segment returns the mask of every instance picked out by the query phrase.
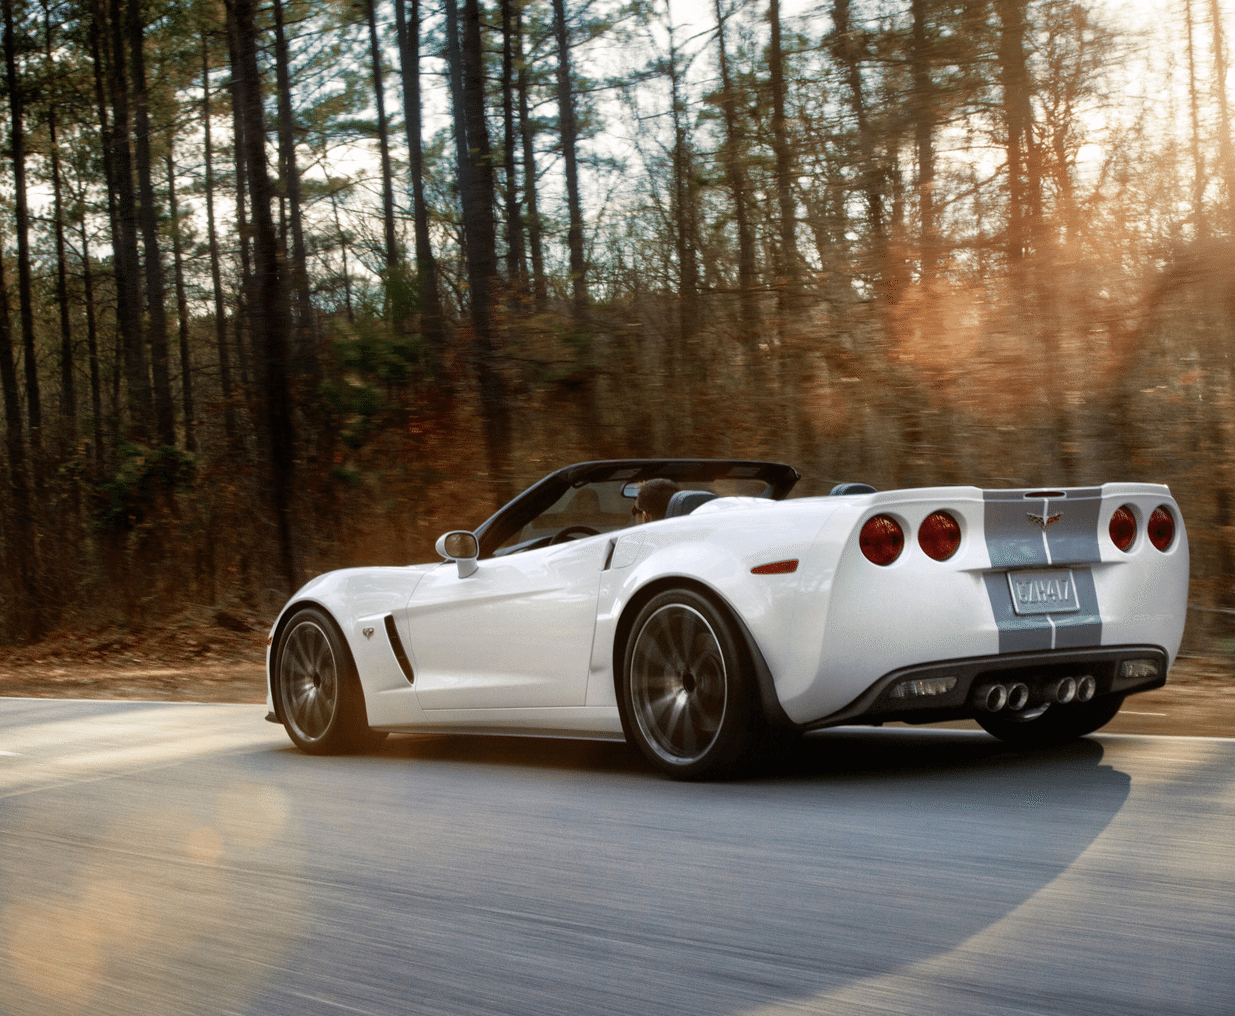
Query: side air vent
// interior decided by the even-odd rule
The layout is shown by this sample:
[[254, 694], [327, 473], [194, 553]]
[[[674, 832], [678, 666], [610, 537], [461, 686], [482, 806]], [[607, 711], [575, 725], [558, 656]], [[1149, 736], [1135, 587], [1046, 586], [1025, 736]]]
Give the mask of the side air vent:
[[414, 683], [414, 675], [413, 670], [401, 639], [399, 635], [392, 615], [387, 615], [384, 619], [385, 629], [393, 652], [409, 684]]

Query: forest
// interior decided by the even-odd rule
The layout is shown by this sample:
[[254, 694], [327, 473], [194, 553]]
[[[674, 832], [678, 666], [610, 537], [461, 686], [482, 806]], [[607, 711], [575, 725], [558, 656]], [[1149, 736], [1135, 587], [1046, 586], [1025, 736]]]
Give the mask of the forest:
[[990, 487], [1144, 480], [1171, 484], [1193, 546], [1188, 645], [1235, 653], [1235, 364], [1235, 166], [1227, 85], [1230, 44], [1219, 0], [1104, 6], [1092, 0], [346, 0], [1, 0], [5, 67], [0, 89], [0, 374], [5, 412], [0, 514], [0, 644], [109, 625], [151, 626], [191, 606], [240, 604], [270, 616], [305, 578], [337, 566], [433, 560], [433, 540], [449, 528], [472, 528], [530, 482], [568, 462], [629, 455], [766, 457], [797, 466], [807, 496], [851, 480], [883, 488], [958, 483]]

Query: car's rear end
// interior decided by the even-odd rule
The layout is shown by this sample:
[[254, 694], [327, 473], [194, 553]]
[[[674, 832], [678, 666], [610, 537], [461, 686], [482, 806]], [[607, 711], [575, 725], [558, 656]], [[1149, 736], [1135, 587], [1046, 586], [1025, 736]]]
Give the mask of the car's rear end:
[[1178, 507], [1165, 486], [1123, 483], [1071, 489], [991, 490], [952, 487], [853, 495], [830, 519], [803, 565], [796, 629], [797, 658], [776, 683], [787, 715], [806, 726], [899, 719], [919, 722], [971, 715], [1000, 735], [1055, 726], [1092, 729], [1105, 709], [1112, 714], [1126, 694], [1161, 686], [1177, 652], [1185, 619], [1189, 566], [1186, 534]]

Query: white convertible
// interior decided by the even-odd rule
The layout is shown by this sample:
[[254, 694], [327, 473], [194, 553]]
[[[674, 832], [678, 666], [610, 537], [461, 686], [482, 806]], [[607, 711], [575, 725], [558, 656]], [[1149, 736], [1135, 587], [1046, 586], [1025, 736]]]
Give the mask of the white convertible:
[[[1127, 694], [1161, 686], [1181, 644], [1190, 568], [1186, 535], [1178, 507], [1164, 485], [1113, 482], [1099, 487], [1015, 490], [942, 487], [880, 492], [861, 484], [842, 484], [826, 497], [785, 499], [800, 476], [791, 466], [766, 462], [719, 460], [618, 460], [573, 464], [542, 479], [473, 531], [450, 531], [437, 542], [441, 564], [343, 569], [314, 578], [294, 595], [275, 622], [268, 641], [269, 715], [307, 753], [354, 751], [393, 731], [495, 732], [628, 739], [671, 776], [702, 778], [736, 772], [772, 737], [836, 725], [973, 718], [994, 735], [1014, 742], [1037, 743], [1087, 735], [1113, 718]], [[658, 476], [678, 485], [663, 519], [635, 526], [631, 511], [641, 483]]]

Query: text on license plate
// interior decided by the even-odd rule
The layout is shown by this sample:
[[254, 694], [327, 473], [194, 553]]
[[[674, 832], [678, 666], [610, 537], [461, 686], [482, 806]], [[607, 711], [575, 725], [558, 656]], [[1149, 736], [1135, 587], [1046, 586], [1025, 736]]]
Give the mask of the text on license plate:
[[1071, 571], [1066, 569], [1040, 569], [1009, 572], [1008, 578], [1013, 608], [1018, 615], [1026, 615], [1078, 611], [1080, 606]]

